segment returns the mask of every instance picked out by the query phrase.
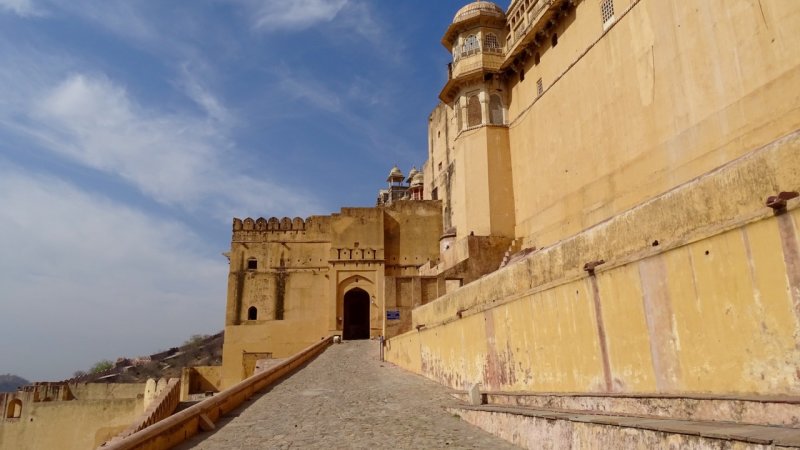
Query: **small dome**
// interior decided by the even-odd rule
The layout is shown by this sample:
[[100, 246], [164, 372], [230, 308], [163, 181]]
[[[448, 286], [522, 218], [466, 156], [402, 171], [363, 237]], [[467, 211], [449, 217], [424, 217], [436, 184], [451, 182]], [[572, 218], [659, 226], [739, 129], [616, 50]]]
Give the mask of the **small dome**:
[[395, 165], [391, 170], [389, 175], [387, 179], [387, 181], [402, 181], [406, 178], [405, 177], [399, 168]]
[[410, 184], [412, 187], [421, 186], [424, 184], [424, 178], [422, 173], [421, 172], [417, 172], [412, 178], [411, 176], [411, 180]]
[[453, 23], [457, 23], [465, 20], [471, 17], [482, 14], [491, 15], [499, 17], [505, 17], [505, 14], [502, 8], [496, 4], [488, 1], [479, 0], [468, 4], [460, 9], [458, 11], [454, 16]]
[[415, 165], [410, 171], [408, 175], [407, 180], [409, 182], [411, 182], [415, 175], [416, 175], [420, 172], [416, 169]]

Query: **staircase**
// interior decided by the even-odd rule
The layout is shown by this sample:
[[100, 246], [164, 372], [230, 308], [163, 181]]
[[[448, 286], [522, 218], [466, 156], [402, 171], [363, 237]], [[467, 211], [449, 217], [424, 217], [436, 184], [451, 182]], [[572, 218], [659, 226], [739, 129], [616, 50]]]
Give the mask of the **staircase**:
[[521, 249], [522, 243], [522, 239], [513, 239], [505, 253], [503, 258], [498, 268], [498, 270], [503, 268], [508, 265], [512, 263], [522, 259], [529, 254], [536, 250], [536, 247]]
[[[482, 404], [466, 404], [450, 408], [450, 412], [470, 423], [524, 448], [535, 449], [608, 448], [675, 448], [712, 449], [725, 448], [748, 449], [784, 449], [800, 447], [800, 397], [761, 397], [693, 396], [602, 394], [555, 394], [487, 392], [482, 394]], [[456, 398], [468, 401], [467, 393], [457, 393]]]

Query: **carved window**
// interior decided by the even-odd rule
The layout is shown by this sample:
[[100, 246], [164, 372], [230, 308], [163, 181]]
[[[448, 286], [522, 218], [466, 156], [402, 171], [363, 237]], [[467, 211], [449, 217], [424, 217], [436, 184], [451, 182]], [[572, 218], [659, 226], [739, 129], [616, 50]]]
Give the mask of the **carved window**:
[[500, 53], [500, 45], [497, 37], [494, 33], [490, 33], [485, 36], [484, 42], [484, 49], [489, 52]]
[[538, 96], [544, 95], [543, 94], [543, 83], [542, 78], [539, 78], [537, 81], [537, 92]]
[[462, 57], [471, 55], [478, 52], [480, 50], [480, 46], [478, 38], [474, 35], [469, 35], [465, 40], [463, 45], [462, 52]]
[[247, 270], [257, 270], [258, 266], [257, 260], [255, 258], [251, 258], [247, 260]]
[[557, 33], [553, 33], [553, 34], [551, 37], [551, 47], [556, 47], [558, 44], [558, 35]]
[[490, 97], [490, 124], [500, 125], [504, 124], [503, 111], [503, 107], [502, 102], [500, 96], [496, 94], [492, 94]]
[[247, 320], [252, 321], [258, 320], [257, 319], [258, 315], [258, 311], [256, 307], [255, 306], [251, 306], [248, 310], [248, 315]]
[[602, 0], [601, 5], [601, 9], [602, 19], [604, 30], [608, 28], [615, 20], [613, 0]]
[[482, 124], [481, 104], [478, 95], [473, 95], [469, 97], [467, 104], [467, 113], [468, 127], [478, 126]]

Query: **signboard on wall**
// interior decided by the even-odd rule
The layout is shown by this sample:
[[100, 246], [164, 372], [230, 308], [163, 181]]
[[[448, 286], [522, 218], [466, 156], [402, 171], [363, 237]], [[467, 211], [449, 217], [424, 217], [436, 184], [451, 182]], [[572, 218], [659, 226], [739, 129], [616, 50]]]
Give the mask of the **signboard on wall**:
[[387, 310], [386, 313], [386, 319], [389, 320], [400, 320], [400, 311], [398, 310]]

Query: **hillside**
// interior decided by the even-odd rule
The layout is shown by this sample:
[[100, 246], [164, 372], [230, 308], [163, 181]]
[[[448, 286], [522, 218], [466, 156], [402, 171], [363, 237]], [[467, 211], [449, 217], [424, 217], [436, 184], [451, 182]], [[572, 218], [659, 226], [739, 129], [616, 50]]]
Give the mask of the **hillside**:
[[9, 374], [0, 375], [0, 392], [12, 392], [16, 391], [18, 387], [24, 386], [30, 384], [30, 382], [21, 377], [15, 375]]
[[194, 336], [188, 341], [179, 347], [174, 347], [158, 353], [143, 357], [121, 357], [106, 370], [80, 375], [65, 381], [70, 382], [108, 382], [123, 383], [144, 382], [149, 378], [167, 378], [180, 377], [182, 369], [186, 367], [213, 365], [221, 365], [222, 357], [222, 346], [224, 339], [224, 332], [208, 336]]

